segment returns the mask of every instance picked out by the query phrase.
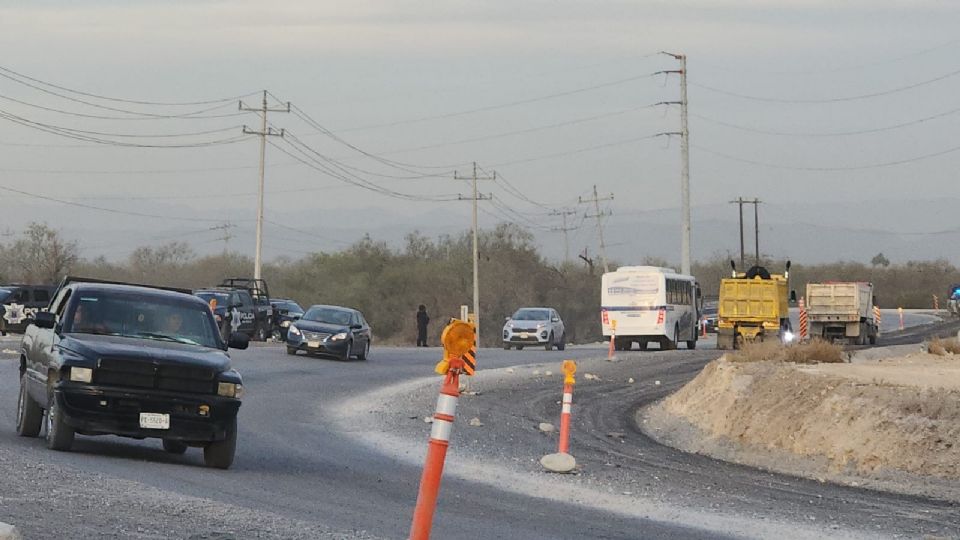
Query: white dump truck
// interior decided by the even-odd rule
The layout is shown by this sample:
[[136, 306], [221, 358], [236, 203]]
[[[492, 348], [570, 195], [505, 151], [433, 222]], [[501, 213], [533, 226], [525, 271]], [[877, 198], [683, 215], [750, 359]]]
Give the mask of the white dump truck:
[[806, 308], [809, 324], [809, 337], [819, 337], [829, 340], [845, 340], [849, 343], [861, 345], [868, 343], [876, 344], [879, 333], [879, 327], [874, 308], [873, 284], [864, 282], [827, 282], [807, 284], [806, 292]]

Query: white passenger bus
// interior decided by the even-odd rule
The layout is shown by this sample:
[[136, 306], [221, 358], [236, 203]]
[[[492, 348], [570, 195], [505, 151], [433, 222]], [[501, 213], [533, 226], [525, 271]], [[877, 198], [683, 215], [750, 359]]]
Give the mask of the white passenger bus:
[[661, 349], [675, 349], [680, 341], [685, 341], [687, 349], [694, 349], [697, 344], [701, 295], [699, 287], [693, 276], [677, 274], [673, 269], [648, 266], [627, 266], [602, 275], [601, 314], [603, 335], [607, 338], [614, 334], [616, 324], [614, 345], [617, 350], [629, 350], [636, 342], [642, 351], [652, 342], [658, 342]]

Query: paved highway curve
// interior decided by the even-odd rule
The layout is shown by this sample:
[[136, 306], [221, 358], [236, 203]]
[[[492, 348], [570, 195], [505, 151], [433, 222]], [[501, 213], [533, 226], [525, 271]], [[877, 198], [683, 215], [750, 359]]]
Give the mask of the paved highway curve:
[[[47, 451], [42, 440], [18, 438], [14, 432], [17, 378], [15, 357], [0, 355], [0, 465], [6, 470], [0, 478], [0, 520], [15, 524], [30, 538], [87, 538], [95, 536], [126, 538], [405, 538], [420, 476], [420, 467], [355, 443], [364, 433], [344, 433], [339, 426], [324, 422], [324, 412], [352, 398], [397, 382], [428, 376], [440, 352], [436, 349], [375, 348], [367, 362], [342, 362], [286, 355], [276, 346], [233, 352], [236, 367], [243, 373], [248, 392], [240, 417], [240, 446], [234, 468], [226, 472], [203, 468], [199, 450], [190, 449], [184, 457], [165, 454], [156, 440], [139, 441], [110, 437], [79, 437], [72, 453]], [[774, 519], [828, 522], [839, 530], [872, 528], [885, 533], [960, 532], [960, 511], [953, 505], [810, 482], [726, 464], [661, 447], [639, 434], [630, 421], [634, 409], [665, 394], [693, 376], [717, 352], [707, 351], [639, 354], [647, 379], [659, 378], [663, 385], [620, 397], [602, 385], [578, 387], [575, 448], [593, 486], [617, 486], [633, 477], [631, 495], [656, 494], [655, 500], [692, 507], [729, 507], [729, 511]], [[451, 476], [444, 479], [434, 537], [447, 539], [666, 538], [719, 538], [717, 532], [691, 525], [642, 519], [602, 509], [528, 496]], [[464, 404], [455, 434], [465, 432], [471, 406], [487, 405], [490, 421], [472, 437], [497, 444], [497, 459], [511, 455], [532, 455], [555, 444], [545, 437], [532, 448], [523, 444], [529, 434], [514, 435], [509, 429], [498, 429], [498, 414], [522, 423], [543, 418], [555, 421], [559, 388], [543, 385], [524, 395], [498, 389], [484, 395], [494, 398]], [[564, 352], [481, 350], [481, 369], [602, 356], [603, 348], [577, 347]], [[424, 422], [408, 418], [397, 430], [418, 432], [425, 448]], [[623, 439], [606, 436], [610, 432], [625, 432]]]

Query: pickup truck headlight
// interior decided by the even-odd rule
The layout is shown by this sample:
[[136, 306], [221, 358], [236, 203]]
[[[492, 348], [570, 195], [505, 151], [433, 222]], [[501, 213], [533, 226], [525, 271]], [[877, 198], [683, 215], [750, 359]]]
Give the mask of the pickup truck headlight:
[[330, 340], [337, 341], [347, 339], [347, 334], [346, 332], [342, 332], [331, 336]]
[[77, 367], [71, 367], [69, 376], [70, 380], [74, 382], [91, 383], [92, 381], [93, 369], [89, 368]]
[[240, 384], [225, 382], [219, 382], [218, 387], [217, 394], [221, 396], [235, 398], [240, 398], [243, 394], [243, 386]]
[[290, 324], [288, 331], [291, 334], [296, 335], [300, 335], [301, 333], [299, 329], [294, 325]]
[[290, 326], [290, 321], [282, 321], [280, 324], [280, 326], [285, 328]]

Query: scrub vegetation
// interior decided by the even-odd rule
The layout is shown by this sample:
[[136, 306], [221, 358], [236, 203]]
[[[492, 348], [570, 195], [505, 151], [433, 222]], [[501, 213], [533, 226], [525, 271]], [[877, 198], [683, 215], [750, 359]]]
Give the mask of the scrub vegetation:
[[[344, 250], [274, 260], [264, 265], [263, 273], [274, 296], [291, 298], [306, 306], [316, 303], [344, 305], [360, 309], [369, 321], [379, 342], [414, 343], [416, 336], [415, 314], [418, 304], [425, 304], [431, 319], [428, 344], [436, 345], [445, 319], [459, 315], [459, 305], [472, 304], [471, 243], [469, 231], [430, 239], [415, 232], [408, 235], [404, 246], [394, 248], [367, 236]], [[481, 336], [485, 345], [498, 345], [504, 318], [521, 306], [549, 306], [558, 309], [566, 324], [568, 342], [600, 341], [599, 307], [601, 266], [579, 260], [563, 263], [546, 260], [538, 251], [532, 234], [512, 224], [503, 224], [480, 233]], [[198, 256], [187, 242], [174, 242], [137, 248], [124, 260], [82, 259], [77, 241], [44, 224], [30, 224], [22, 234], [0, 244], [0, 283], [51, 283], [68, 274], [152, 284], [197, 288], [215, 285], [225, 277], [252, 276], [253, 258], [235, 253]], [[811, 266], [795, 261], [791, 272], [792, 286], [801, 297], [807, 281], [842, 280], [873, 281], [881, 307], [930, 308], [933, 294], [941, 295], [941, 305], [951, 284], [960, 282], [960, 270], [944, 260], [894, 264], [845, 262]], [[694, 265], [693, 271], [707, 296], [716, 295], [720, 279], [729, 275], [729, 259], [721, 255]], [[642, 258], [627, 263], [673, 266], [670, 262]], [[779, 270], [783, 262], [767, 263], [768, 268]]]

